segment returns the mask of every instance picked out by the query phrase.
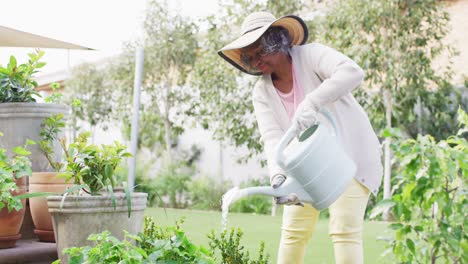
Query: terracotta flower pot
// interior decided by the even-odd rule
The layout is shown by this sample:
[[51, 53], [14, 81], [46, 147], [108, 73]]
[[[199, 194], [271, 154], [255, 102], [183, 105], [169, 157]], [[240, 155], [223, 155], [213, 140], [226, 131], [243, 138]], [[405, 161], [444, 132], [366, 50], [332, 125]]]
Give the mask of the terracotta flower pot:
[[[38, 237], [40, 242], [55, 242], [54, 232], [51, 215], [48, 209], [46, 197], [35, 197], [30, 199], [30, 208], [33, 222], [35, 227], [34, 232]], [[65, 178], [58, 178], [56, 172], [33, 172], [32, 176], [29, 180], [29, 193], [38, 192], [47, 192], [62, 193], [69, 187], [74, 185], [70, 183], [65, 183]]]
[[[24, 218], [25, 212], [26, 199], [22, 199], [22, 209], [18, 211], [14, 210], [8, 212], [7, 206], [0, 210], [0, 249], [6, 248], [10, 248], [15, 246], [16, 242], [22, 236], [19, 233]], [[22, 177], [15, 182], [20, 190], [13, 192], [13, 195], [18, 195], [27, 193], [27, 177]]]

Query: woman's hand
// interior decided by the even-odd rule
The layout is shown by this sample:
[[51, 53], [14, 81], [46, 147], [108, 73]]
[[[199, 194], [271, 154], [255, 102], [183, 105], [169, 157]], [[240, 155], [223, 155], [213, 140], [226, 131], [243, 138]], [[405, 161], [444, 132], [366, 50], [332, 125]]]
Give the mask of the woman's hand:
[[[299, 199], [295, 193], [288, 194], [290, 195], [279, 197], [275, 197], [275, 200], [277, 204], [291, 205], [298, 205], [303, 206]], [[286, 178], [286, 176], [282, 174], [277, 174], [272, 177], [270, 184], [275, 189], [279, 187], [285, 182]]]
[[305, 98], [299, 105], [296, 110], [294, 116], [292, 120], [292, 126], [294, 126], [298, 134], [308, 128], [315, 124], [317, 121], [317, 111], [315, 106]]

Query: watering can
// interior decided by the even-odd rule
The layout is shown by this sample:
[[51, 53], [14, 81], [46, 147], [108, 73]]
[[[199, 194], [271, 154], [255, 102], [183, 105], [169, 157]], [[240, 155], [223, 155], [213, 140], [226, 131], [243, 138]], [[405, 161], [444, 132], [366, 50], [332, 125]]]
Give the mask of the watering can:
[[353, 178], [357, 169], [355, 163], [346, 153], [340, 143], [335, 119], [331, 113], [327, 111], [321, 111], [321, 113], [331, 125], [331, 128], [321, 121], [302, 132], [298, 138], [296, 138], [296, 130], [293, 126], [287, 131], [276, 147], [276, 162], [286, 173], [287, 177], [286, 181], [278, 188], [273, 188], [269, 186], [253, 187], [238, 190], [237, 199], [247, 195], [260, 194], [276, 197], [286, 196], [292, 193], [296, 194], [301, 202], [310, 203], [315, 209], [320, 210], [327, 208], [342, 194]]

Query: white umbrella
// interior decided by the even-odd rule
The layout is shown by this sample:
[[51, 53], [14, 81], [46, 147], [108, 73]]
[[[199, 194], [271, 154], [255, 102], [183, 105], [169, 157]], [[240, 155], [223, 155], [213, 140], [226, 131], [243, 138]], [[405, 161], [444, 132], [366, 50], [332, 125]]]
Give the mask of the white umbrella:
[[94, 49], [75, 44], [54, 39], [30, 33], [3, 26], [0, 26], [0, 46], [9, 47], [28, 47], [47, 48], [70, 49], [92, 50]]

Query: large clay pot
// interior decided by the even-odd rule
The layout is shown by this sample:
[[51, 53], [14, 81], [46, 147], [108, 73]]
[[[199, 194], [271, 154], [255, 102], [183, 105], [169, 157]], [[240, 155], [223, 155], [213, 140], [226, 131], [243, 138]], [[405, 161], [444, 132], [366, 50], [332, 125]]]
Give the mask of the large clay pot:
[[[35, 197], [29, 199], [32, 218], [35, 227], [34, 232], [38, 237], [40, 242], [55, 242], [54, 232], [51, 215], [48, 209], [46, 197]], [[74, 184], [70, 183], [65, 183], [65, 179], [57, 177], [58, 173], [50, 172], [33, 172], [32, 176], [29, 180], [29, 193], [38, 192], [45, 192], [62, 193]]]
[[[0, 103], [0, 130], [4, 135], [0, 139], [0, 145], [6, 149], [11, 150], [15, 147], [24, 145], [27, 138], [37, 142], [40, 140], [41, 125], [44, 119], [58, 113], [62, 113], [66, 119], [69, 108], [67, 105], [29, 102], [31, 103]], [[48, 161], [45, 156], [40, 150], [38, 144], [27, 147], [31, 152], [30, 158], [32, 163], [32, 171], [42, 172], [51, 170]], [[60, 159], [61, 148], [60, 147], [59, 142], [54, 142], [54, 150], [57, 155], [56, 159]], [[12, 154], [12, 152], [10, 151], [6, 153]]]
[[128, 218], [128, 211], [125, 193], [115, 193], [116, 205], [116, 209], [112, 204], [110, 197], [106, 195], [100, 196], [67, 196], [61, 209], [60, 206], [63, 196], [51, 196], [47, 197], [49, 210], [52, 216], [58, 253], [61, 263], [68, 263], [68, 256], [61, 253], [65, 248], [86, 246], [93, 244], [87, 239], [90, 234], [96, 233], [100, 233], [106, 230], [110, 231], [112, 235], [120, 239], [124, 239], [124, 234], [123, 229], [134, 235], [140, 232], [143, 224], [144, 212], [146, 207], [147, 197], [147, 193], [131, 193], [131, 216]]
[[[21, 200], [23, 206], [21, 210], [17, 211], [13, 209], [10, 213], [6, 207], [0, 210], [0, 249], [15, 247], [16, 241], [20, 239], [21, 235], [19, 232], [24, 218], [25, 212], [26, 198]], [[26, 181], [27, 177], [23, 177], [15, 181], [19, 189], [13, 193], [14, 196], [27, 193]]]

